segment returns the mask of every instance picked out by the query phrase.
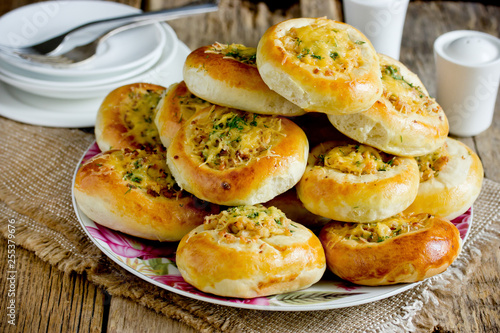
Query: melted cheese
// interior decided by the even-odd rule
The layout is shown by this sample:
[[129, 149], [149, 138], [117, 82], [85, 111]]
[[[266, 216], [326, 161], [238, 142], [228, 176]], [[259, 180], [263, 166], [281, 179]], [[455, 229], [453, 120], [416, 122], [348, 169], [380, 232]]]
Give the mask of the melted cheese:
[[179, 107], [180, 114], [176, 114], [174, 115], [178, 120], [179, 123], [190, 118], [198, 111], [205, 108], [213, 106], [213, 104], [205, 100], [200, 98], [188, 91], [186, 93], [181, 95], [179, 94], [174, 97], [174, 101]]
[[191, 147], [193, 156], [199, 160], [200, 166], [204, 164], [213, 169], [222, 170], [248, 164], [251, 160], [273, 155], [272, 148], [285, 134], [281, 132], [281, 120], [276, 117], [259, 115], [242, 111], [220, 107], [214, 107], [202, 117], [198, 118], [191, 122], [192, 129], [188, 135], [186, 145]]
[[210, 215], [205, 218], [204, 225], [204, 230], [216, 230], [223, 240], [230, 242], [238, 240], [253, 240], [280, 235], [290, 236], [296, 227], [285, 215], [282, 211], [275, 207], [271, 207], [267, 208], [262, 205], [256, 205], [252, 206], [242, 206], [232, 207], [216, 215]]
[[165, 152], [142, 150], [133, 150], [125, 149], [111, 152], [109, 156], [108, 164], [117, 172], [121, 175], [122, 179], [126, 181], [130, 190], [135, 189], [141, 190], [154, 197], [162, 196], [170, 198], [183, 196], [180, 189], [173, 178], [166, 164], [166, 159]]
[[373, 174], [380, 171], [386, 171], [398, 164], [394, 156], [392, 158], [385, 154], [370, 146], [349, 144], [335, 147], [322, 156], [319, 156], [317, 164], [318, 165], [337, 170], [343, 173], [358, 175]]
[[440, 171], [445, 168], [450, 159], [450, 155], [447, 149], [447, 143], [442, 146], [434, 152], [423, 156], [415, 157], [416, 161], [417, 161], [420, 173], [420, 182], [426, 181], [438, 176]]
[[204, 52], [207, 53], [223, 54], [224, 58], [228, 58], [233, 59], [242, 63], [251, 65], [256, 66], [256, 48], [248, 47], [241, 44], [229, 44], [214, 43], [211, 48]]
[[116, 107], [120, 108], [120, 114], [123, 114], [125, 124], [127, 128], [126, 132], [122, 134], [125, 137], [132, 136], [139, 145], [148, 146], [155, 146], [161, 144], [158, 131], [153, 121], [154, 120], [156, 108], [161, 98], [161, 93], [149, 90], [141, 89], [135, 89], [128, 94], [127, 98], [122, 99], [121, 103]]
[[286, 50], [301, 62], [308, 65], [317, 67], [326, 75], [333, 75], [333, 71], [341, 73], [348, 72], [359, 67], [363, 64], [363, 58], [361, 55], [361, 48], [365, 41], [352, 40], [347, 31], [333, 28], [327, 24], [316, 24], [295, 28], [291, 28], [281, 39]]
[[414, 85], [406, 80], [400, 73], [400, 68], [394, 65], [386, 65], [381, 65], [382, 79], [384, 90], [383, 95], [394, 107], [398, 111], [402, 113], [413, 113], [422, 114], [437, 113], [439, 110], [439, 105], [431, 98], [419, 87]]
[[374, 223], [339, 223], [336, 232], [338, 234], [346, 240], [353, 240], [362, 243], [378, 243], [401, 235], [407, 233], [421, 229], [426, 227], [430, 217], [428, 214], [420, 214], [404, 216], [402, 214]]

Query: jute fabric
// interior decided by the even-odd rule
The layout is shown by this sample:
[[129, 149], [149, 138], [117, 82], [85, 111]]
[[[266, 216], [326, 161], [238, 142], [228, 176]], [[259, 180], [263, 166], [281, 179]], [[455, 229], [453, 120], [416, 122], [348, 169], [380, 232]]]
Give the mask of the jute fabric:
[[166, 316], [177, 319], [202, 332], [403, 332], [420, 331], [433, 325], [450, 304], [445, 296], [454, 288], [462, 288], [468, 277], [477, 265], [482, 251], [487, 251], [500, 237], [499, 209], [500, 205], [500, 184], [485, 178], [481, 194], [475, 203], [472, 227], [467, 241], [460, 256], [446, 272], [430, 279], [407, 291], [380, 301], [348, 308], [303, 312], [281, 312], [248, 310], [211, 304], [181, 296], [150, 284], [126, 271], [105, 256], [88, 238], [79, 223], [74, 212], [71, 193], [72, 180], [76, 166], [83, 153], [95, 139], [92, 133], [74, 129], [47, 128], [22, 124], [0, 117], [0, 235], [7, 237], [7, 226], [9, 219], [16, 219], [16, 244], [36, 253], [38, 257], [64, 272], [84, 274], [88, 280], [102, 288], [113, 296], [124, 297], [150, 308]]

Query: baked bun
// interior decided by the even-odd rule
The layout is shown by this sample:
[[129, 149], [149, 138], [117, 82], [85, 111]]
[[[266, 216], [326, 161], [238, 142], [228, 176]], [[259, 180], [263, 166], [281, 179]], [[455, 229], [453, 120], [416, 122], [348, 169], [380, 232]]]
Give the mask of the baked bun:
[[431, 98], [417, 75], [413, 73], [400, 62], [387, 56], [380, 54], [380, 66], [384, 91], [381, 98], [368, 110], [357, 114], [339, 116], [335, 115], [328, 116], [332, 124], [340, 131], [349, 137], [359, 142], [373, 146], [387, 153], [403, 156], [419, 156], [431, 153], [443, 145], [449, 130], [447, 118], [443, 110], [435, 100]]
[[330, 223], [323, 228], [319, 235], [324, 248], [329, 269], [341, 278], [356, 284], [374, 286], [416, 282], [443, 272], [457, 257], [461, 249], [461, 240], [458, 229], [448, 220], [426, 214], [420, 214], [411, 216], [398, 215], [376, 223], [365, 224], [347, 223], [335, 221]]
[[320, 216], [312, 213], [306, 209], [300, 200], [297, 195], [296, 189], [295, 187], [277, 196], [271, 200], [263, 204], [265, 207], [275, 207], [282, 211], [287, 217], [293, 221], [297, 222], [314, 231], [320, 229], [330, 221], [331, 219]]
[[305, 169], [309, 149], [307, 138], [302, 130], [289, 119], [246, 112], [219, 106], [215, 106], [209, 109], [200, 110], [178, 131], [167, 152], [167, 163], [175, 179], [182, 188], [200, 198], [217, 204], [234, 206], [239, 205], [249, 205], [266, 202], [293, 187], [299, 180]]
[[425, 212], [444, 217], [451, 220], [466, 212], [472, 205], [478, 196], [481, 190], [483, 178], [483, 169], [482, 164], [478, 156], [468, 147], [464, 144], [449, 137], [444, 146], [431, 154], [416, 158], [420, 170], [421, 180], [417, 196], [415, 200], [406, 212], [420, 213]]
[[203, 108], [211, 107], [213, 104], [198, 97], [191, 93], [183, 80], [182, 82], [172, 84], [162, 97], [157, 106], [154, 122], [158, 130], [160, 139], [163, 144], [167, 149], [175, 135], [181, 126], [189, 119], [193, 116], [195, 112]]
[[370, 146], [354, 143], [333, 141], [329, 141], [315, 147], [310, 153], [307, 168], [302, 178], [296, 187], [299, 198], [307, 209], [315, 214], [340, 221], [365, 223], [383, 219], [401, 212], [411, 204], [417, 195], [419, 180], [419, 173], [417, 164], [414, 158], [388, 155]]
[[217, 211], [218, 207], [195, 198], [188, 193], [179, 189], [166, 166], [165, 157], [165, 152], [157, 150], [137, 150], [123, 149], [121, 150], [110, 150], [97, 155], [85, 163], [77, 172], [73, 192], [78, 205], [85, 215], [97, 223], [112, 229], [131, 235], [147, 239], [163, 241], [178, 241], [191, 230], [202, 223], [205, 216]]
[[366, 110], [378, 100], [382, 92], [378, 56], [369, 40], [358, 30], [347, 24], [323, 18], [294, 18], [279, 23], [268, 29], [260, 39], [257, 50], [257, 65], [262, 78], [270, 88], [307, 111], [316, 111], [331, 114], [351, 114]]
[[196, 95], [215, 104], [257, 113], [275, 115], [294, 116], [306, 113], [301, 108], [287, 100], [269, 88], [261, 78], [255, 62], [256, 49], [237, 44], [224, 44], [216, 43], [209, 46], [204, 46], [195, 50], [189, 54], [185, 62], [183, 73], [184, 79], [189, 89]]
[[179, 244], [176, 254], [177, 267], [185, 281], [204, 292], [228, 297], [251, 298], [294, 291], [306, 288], [320, 280], [326, 269], [324, 250], [317, 236], [303, 226], [290, 220], [275, 207], [266, 208], [259, 205], [233, 207], [216, 215], [207, 217], [203, 225], [196, 228], [183, 238]]
[[120, 149], [124, 148], [141, 149], [147, 147], [151, 148], [161, 144], [157, 129], [153, 122], [155, 115], [155, 109], [162, 95], [166, 88], [161, 86], [145, 83], [135, 83], [122, 86], [110, 92], [102, 102], [97, 114], [95, 128], [96, 141], [101, 151], [106, 151], [110, 149]]

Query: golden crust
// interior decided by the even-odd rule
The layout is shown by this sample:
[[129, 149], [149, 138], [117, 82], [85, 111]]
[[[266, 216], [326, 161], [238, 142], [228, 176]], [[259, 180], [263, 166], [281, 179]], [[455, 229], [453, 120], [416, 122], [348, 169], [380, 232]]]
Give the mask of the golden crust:
[[331, 114], [351, 114], [366, 110], [381, 96], [382, 90], [379, 68], [379, 61], [376, 53], [370, 42], [360, 31], [349, 25], [324, 18], [297, 18], [284, 21], [269, 28], [260, 39], [257, 50], [257, 66], [263, 79], [269, 87], [307, 111], [316, 111]]
[[[97, 114], [95, 128], [96, 141], [102, 152], [111, 149], [120, 149], [125, 148], [138, 149], [146, 147], [154, 147], [161, 144], [157, 129], [153, 122], [155, 115], [155, 109], [160, 98], [166, 87], [145, 83], [134, 83], [119, 87], [109, 93], [102, 102]], [[136, 111], [132, 111], [135, 107]]]
[[164, 147], [168, 148], [175, 135], [182, 125], [192, 117], [196, 111], [203, 108], [212, 106], [214, 104], [197, 97], [190, 92], [183, 80], [182, 82], [171, 84], [161, 99], [157, 106], [156, 112], [155, 123], [159, 133], [159, 136]]
[[456, 259], [461, 249], [461, 240], [458, 229], [449, 221], [438, 217], [429, 217], [422, 228], [412, 231], [378, 242], [364, 242], [348, 239], [340, 232], [342, 222], [332, 222], [323, 228], [319, 236], [324, 248], [329, 269], [341, 278], [357, 284], [376, 286], [403, 283], [417, 282], [443, 272]]
[[[234, 205], [253, 204], [265, 202], [293, 187], [298, 182], [304, 171], [309, 150], [307, 138], [302, 130], [291, 121], [285, 118], [253, 114], [217, 106], [213, 108], [201, 110], [194, 115], [189, 122], [179, 130], [167, 152], [167, 163], [179, 185], [187, 191], [204, 200], [223, 205]], [[212, 156], [216, 159], [223, 154], [235, 156], [239, 163], [232, 165], [223, 160], [219, 162], [205, 159], [204, 152], [199, 150], [206, 148], [209, 155], [214, 149]], [[213, 134], [215, 129], [227, 131], [220, 135], [221, 140], [215, 140]], [[246, 152], [239, 154], [243, 151], [242, 144], [257, 143], [246, 148]], [[270, 138], [270, 142], [260, 143], [264, 137]], [[263, 125], [251, 125], [255, 119]], [[267, 127], [266, 122], [275, 125]], [[225, 124], [219, 119], [226, 119]], [[244, 124], [245, 130], [239, 128]], [[247, 131], [246, 127], [254, 127]]]
[[[237, 56], [227, 56], [224, 51], [213, 51], [229, 46], [217, 43], [213, 45], [200, 47], [189, 54], [185, 63], [183, 73], [186, 84], [194, 94], [215, 104], [247, 111], [264, 114], [291, 116], [304, 115], [305, 111], [273, 91], [264, 83], [255, 64], [255, 55], [252, 60], [240, 61]], [[237, 44], [233, 44], [228, 47], [237, 51], [229, 54], [238, 53], [238, 49], [251, 49]]]
[[179, 270], [186, 281], [202, 291], [228, 297], [250, 298], [294, 291], [305, 288], [320, 280], [326, 268], [324, 251], [318, 238], [310, 230], [295, 222], [291, 222], [292, 225], [288, 227], [292, 232], [259, 237], [247, 237], [239, 236], [227, 230], [222, 230], [204, 225], [196, 228], [183, 238], [179, 244], [176, 254], [176, 262]]
[[202, 223], [205, 216], [217, 210], [216, 206], [200, 201], [187, 193], [171, 187], [166, 193], [164, 188], [158, 193], [153, 193], [151, 189], [141, 189], [141, 183], [126, 174], [131, 171], [123, 170], [115, 161], [130, 158], [131, 163], [135, 162], [142, 163], [148, 159], [155, 158], [157, 166], [168, 176], [164, 153], [159, 153], [158, 158], [155, 157], [156, 152], [146, 152], [124, 149], [126, 150], [110, 150], [99, 154], [88, 161], [79, 169], [75, 178], [74, 193], [77, 204], [84, 213], [95, 222], [110, 228], [135, 236], [152, 240], [167, 241], [178, 241], [191, 230]]
[[[384, 75], [382, 80], [384, 87], [384, 92], [381, 98], [369, 109], [360, 113], [349, 115], [328, 115], [330, 122], [340, 131], [349, 137], [359, 142], [373, 146], [387, 153], [403, 156], [418, 156], [431, 153], [443, 145], [449, 131], [448, 120], [442, 108], [429, 95], [419, 78], [400, 62], [385, 55], [380, 55], [380, 65]], [[394, 74], [393, 69], [398, 70]], [[384, 71], [388, 71], [387, 76]]]
[[[383, 163], [383, 168], [367, 174], [352, 174], [343, 170], [327, 167], [318, 164], [321, 157], [340, 147], [347, 147], [347, 142], [329, 141], [315, 147], [310, 153], [307, 167], [302, 178], [296, 187], [298, 195], [305, 207], [314, 214], [341, 221], [366, 223], [386, 218], [401, 212], [411, 204], [417, 195], [419, 180], [418, 166], [414, 158], [391, 156], [387, 157], [387, 163]], [[371, 162], [360, 156], [360, 160], [350, 161], [360, 165]], [[354, 145], [363, 148], [371, 148], [363, 145]]]
[[446, 143], [449, 156], [449, 159], [444, 168], [437, 173], [434, 177], [420, 183], [419, 189], [416, 200], [404, 211], [408, 213], [429, 213], [435, 215], [444, 217], [451, 220], [461, 215], [469, 209], [477, 198], [482, 188], [483, 174], [483, 169], [481, 161], [477, 155], [471, 149], [461, 142], [451, 138], [447, 138]]

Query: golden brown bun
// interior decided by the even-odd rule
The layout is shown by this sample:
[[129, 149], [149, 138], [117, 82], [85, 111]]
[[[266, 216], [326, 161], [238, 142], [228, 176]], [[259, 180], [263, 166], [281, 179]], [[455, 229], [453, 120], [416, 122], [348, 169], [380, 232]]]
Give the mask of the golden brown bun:
[[194, 115], [194, 113], [200, 109], [212, 106], [213, 104], [200, 98], [199, 98], [192, 94], [186, 86], [184, 81], [172, 84], [167, 90], [158, 104], [156, 111], [155, 124], [158, 130], [161, 141], [164, 146], [168, 148], [175, 135], [182, 125]]
[[[434, 174], [434, 176], [422, 181], [422, 176], [417, 196], [415, 200], [406, 212], [420, 213], [425, 212], [435, 215], [444, 217], [451, 220], [466, 212], [472, 205], [478, 196], [481, 190], [483, 178], [483, 169], [481, 161], [477, 155], [468, 147], [464, 144], [454, 139], [448, 138], [446, 142], [447, 155], [444, 167]], [[433, 158], [439, 163], [439, 154]], [[436, 170], [436, 164], [432, 167]]]
[[294, 116], [306, 113], [301, 108], [287, 100], [269, 88], [261, 78], [255, 63], [255, 48], [248, 48], [239, 44], [230, 45], [215, 43], [214, 45], [204, 46], [195, 50], [189, 54], [186, 60], [183, 73], [186, 84], [194, 94], [215, 104], [257, 113], [275, 115]]
[[[305, 173], [296, 187], [298, 195], [306, 208], [314, 214], [341, 221], [366, 223], [386, 218], [401, 212], [411, 204], [417, 195], [419, 180], [419, 172], [415, 158], [405, 157], [389, 156], [371, 147], [355, 143], [329, 141], [315, 147], [309, 155], [309, 160]], [[366, 158], [367, 154], [372, 157]]]
[[295, 187], [286, 192], [277, 196], [271, 200], [263, 204], [264, 206], [269, 207], [273, 206], [279, 209], [290, 219], [297, 222], [314, 231], [322, 227], [330, 221], [330, 219], [312, 213], [306, 209], [298, 197], [296, 191]]
[[196, 228], [183, 238], [179, 244], [176, 254], [177, 267], [186, 281], [202, 291], [228, 297], [250, 298], [294, 291], [308, 287], [320, 280], [326, 269], [324, 251], [318, 238], [308, 229], [298, 223], [292, 222], [274, 207], [267, 209], [259, 205], [234, 207], [218, 215], [208, 216], [204, 224]]
[[269, 28], [260, 39], [257, 50], [257, 65], [262, 78], [270, 88], [307, 111], [316, 111], [331, 114], [351, 114], [366, 110], [376, 102], [382, 93], [382, 84], [380, 79], [379, 62], [376, 52], [370, 42], [360, 31], [349, 25], [324, 18], [297, 18], [284, 21]]
[[400, 62], [385, 55], [380, 55], [380, 61], [384, 91], [382, 97], [368, 110], [360, 113], [349, 115], [329, 115], [328, 118], [337, 129], [352, 139], [375, 147], [387, 153], [403, 156], [418, 156], [431, 153], [443, 145], [449, 130], [447, 118], [442, 108], [431, 98], [417, 75], [413, 73]]
[[[376, 227], [364, 224], [332, 222], [325, 226], [319, 236], [324, 248], [329, 269], [341, 278], [357, 284], [374, 286], [416, 282], [440, 273], [446, 270], [457, 257], [461, 249], [461, 240], [458, 229], [451, 222], [442, 218], [421, 214], [413, 218], [421, 221], [420, 226], [413, 224], [412, 231], [382, 239], [373, 236]], [[375, 237], [370, 241], [362, 241], [353, 236], [355, 228], [365, 227], [367, 237]], [[397, 216], [393, 218], [405, 221], [405, 217]]]
[[123, 232], [130, 235], [153, 240], [166, 241], [178, 241], [191, 230], [202, 223], [205, 216], [217, 209], [215, 205], [208, 204], [179, 189], [172, 178], [166, 165], [164, 152], [152, 151], [122, 149], [124, 150], [110, 150], [97, 155], [84, 164], [77, 172], [73, 191], [77, 203], [84, 214], [94, 221], [109, 228]]
[[146, 147], [154, 147], [161, 144], [157, 129], [153, 122], [155, 115], [155, 109], [166, 87], [145, 83], [135, 83], [120, 87], [110, 92], [102, 102], [97, 114], [95, 128], [96, 141], [102, 152], [111, 149], [120, 149], [124, 148], [139, 149]]
[[250, 113], [218, 106], [212, 108], [200, 110], [177, 133], [167, 152], [167, 163], [175, 179], [182, 188], [203, 200], [223, 205], [237, 205], [263, 203], [293, 187], [299, 180], [305, 169], [309, 149], [307, 139], [303, 131], [289, 119], [285, 118]]

